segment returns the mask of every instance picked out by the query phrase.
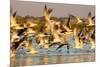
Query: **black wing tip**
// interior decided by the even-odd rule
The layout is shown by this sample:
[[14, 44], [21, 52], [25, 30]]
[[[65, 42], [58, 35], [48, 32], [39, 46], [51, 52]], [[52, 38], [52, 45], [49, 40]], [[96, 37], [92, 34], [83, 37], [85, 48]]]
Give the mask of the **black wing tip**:
[[48, 14], [50, 14], [53, 10], [54, 9], [48, 9]]
[[89, 17], [91, 17], [91, 11], [89, 11], [88, 16]]
[[47, 6], [46, 3], [44, 9], [47, 10]]
[[95, 15], [94, 17], [93, 15], [92, 20], [95, 19]]
[[13, 17], [15, 17], [17, 13], [17, 12], [16, 10], [13, 14]]
[[70, 19], [71, 18], [75, 18], [75, 16], [71, 14], [69, 14]]

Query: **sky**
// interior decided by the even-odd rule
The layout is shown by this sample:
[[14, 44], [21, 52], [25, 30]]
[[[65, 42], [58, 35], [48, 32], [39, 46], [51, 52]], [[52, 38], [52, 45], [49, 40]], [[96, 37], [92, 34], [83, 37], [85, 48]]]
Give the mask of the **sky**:
[[74, 4], [67, 4], [53, 3], [49, 3], [43, 2], [45, 3], [41, 2], [35, 2], [31, 1], [33, 2], [29, 1], [19, 1], [11, 0], [11, 2], [12, 12], [17, 11], [17, 15], [24, 16], [29, 15], [30, 16], [39, 17], [43, 16], [43, 11], [45, 4], [46, 4], [48, 8], [52, 8], [53, 9], [52, 14], [53, 17], [68, 17], [69, 14], [74, 14], [72, 15], [83, 17], [81, 18], [86, 18], [88, 14], [89, 11], [91, 11], [93, 17], [95, 14], [95, 6], [93, 5], [82, 5], [76, 4], [78, 5]]

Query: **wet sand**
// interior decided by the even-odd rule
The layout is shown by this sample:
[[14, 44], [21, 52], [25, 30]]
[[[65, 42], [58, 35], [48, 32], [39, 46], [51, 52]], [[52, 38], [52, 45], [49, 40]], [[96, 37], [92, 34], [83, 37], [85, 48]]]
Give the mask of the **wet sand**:
[[11, 63], [10, 67], [17, 67], [22, 66], [20, 67], [27, 66], [38, 65], [51, 64], [57, 64], [70, 63], [75, 63], [88, 62], [94, 62], [95, 60], [95, 54], [91, 53], [90, 54], [86, 54], [74, 55], [49, 55], [39, 56], [25, 55], [19, 55], [12, 58], [11, 57], [11, 61], [10, 65]]

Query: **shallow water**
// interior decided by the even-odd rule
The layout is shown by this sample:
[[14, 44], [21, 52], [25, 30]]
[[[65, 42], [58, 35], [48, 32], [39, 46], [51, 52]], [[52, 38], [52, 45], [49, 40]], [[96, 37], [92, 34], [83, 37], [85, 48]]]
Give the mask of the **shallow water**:
[[[11, 58], [11, 61], [10, 66], [12, 67], [16, 67], [21, 66], [19, 67], [26, 66], [38, 65], [49, 64], [55, 64], [70, 63], [74, 63], [89, 62], [94, 62], [95, 60], [95, 49], [90, 50], [89, 47], [90, 49], [90, 44], [89, 44], [85, 46], [84, 47], [83, 49], [79, 49], [71, 48], [68, 50], [67, 51], [66, 46], [61, 48], [57, 50], [56, 49], [58, 46], [59, 45], [53, 46], [50, 48], [49, 49], [41, 48], [38, 46], [37, 47], [37, 42], [36, 44], [35, 40], [33, 40], [33, 45], [37, 50], [39, 53], [33, 56], [30, 54], [28, 53], [27, 55], [27, 49], [19, 49], [17, 52], [15, 57]], [[74, 42], [72, 37], [70, 37], [69, 41], [70, 45], [74, 46], [73, 45]], [[70, 52], [67, 52], [68, 51]]]
[[90, 54], [86, 54], [74, 55], [48, 55], [46, 54], [42, 56], [37, 55], [39, 56], [35, 55], [37, 56], [27, 55], [18, 55], [14, 57], [16, 58], [11, 58], [11, 64], [10, 62], [11, 65], [9, 66], [14, 67], [22, 66], [20, 67], [24, 66], [28, 66], [37, 65], [50, 64], [56, 64], [69, 63], [75, 63], [88, 62], [94, 62], [95, 60], [95, 54], [91, 53]]

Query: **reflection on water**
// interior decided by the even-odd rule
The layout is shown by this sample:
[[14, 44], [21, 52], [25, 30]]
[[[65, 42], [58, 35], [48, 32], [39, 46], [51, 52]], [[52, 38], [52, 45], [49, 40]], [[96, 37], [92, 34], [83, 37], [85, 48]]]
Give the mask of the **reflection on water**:
[[37, 65], [50, 64], [55, 64], [68, 63], [73, 63], [86, 62], [91, 62], [95, 61], [95, 54], [87, 54], [85, 55], [73, 55], [75, 56], [69, 55], [59, 55], [49, 56], [51, 55], [47, 56], [49, 55], [39, 56], [31, 56], [27, 55], [29, 56], [24, 55], [16, 56], [15, 58], [11, 58], [11, 67], [22, 66], [26, 66]]

